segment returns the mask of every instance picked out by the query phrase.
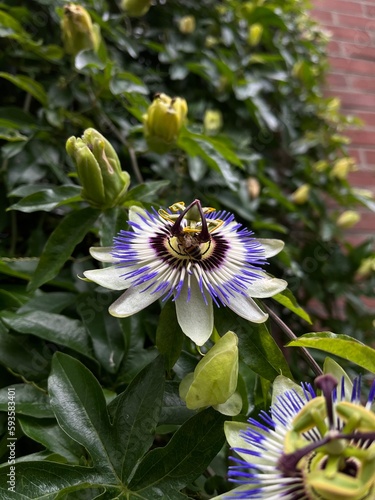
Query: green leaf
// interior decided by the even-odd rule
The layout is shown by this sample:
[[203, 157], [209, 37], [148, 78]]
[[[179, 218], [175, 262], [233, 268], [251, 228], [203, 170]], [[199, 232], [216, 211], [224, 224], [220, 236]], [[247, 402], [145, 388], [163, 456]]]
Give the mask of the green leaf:
[[80, 321], [61, 315], [37, 310], [21, 314], [8, 311], [4, 311], [0, 314], [0, 318], [7, 327], [23, 334], [31, 334], [41, 338], [69, 348], [82, 354], [89, 356], [91, 351], [86, 331]]
[[48, 212], [59, 206], [81, 200], [80, 192], [82, 187], [73, 185], [66, 185], [53, 188], [54, 189], [45, 189], [27, 196], [9, 207], [8, 210], [16, 210], [28, 213], [39, 211], [46, 211]]
[[133, 380], [126, 390], [110, 403], [108, 408], [113, 417], [113, 425], [116, 441], [121, 452], [121, 477], [124, 481], [131, 476], [132, 471], [144, 454], [153, 443], [155, 430], [158, 423], [159, 415], [161, 410], [164, 387], [164, 357], [159, 356], [141, 371]]
[[76, 294], [65, 292], [54, 292], [44, 293], [39, 291], [38, 295], [34, 297], [29, 300], [18, 309], [17, 313], [20, 314], [33, 311], [43, 311], [51, 313], [60, 313], [62, 310], [71, 305], [76, 301]]
[[318, 332], [314, 333], [308, 333], [292, 341], [287, 344], [288, 347], [304, 347], [318, 349], [338, 356], [354, 363], [371, 372], [375, 373], [375, 350], [372, 348], [363, 344], [357, 340], [347, 335], [336, 334], [331, 332]]
[[193, 411], [188, 409], [182, 400], [179, 395], [179, 386], [180, 382], [167, 380], [165, 384], [165, 388], [163, 398], [163, 405], [159, 421], [159, 425], [181, 425], [191, 417], [194, 413]]
[[139, 202], [152, 202], [154, 199], [156, 194], [161, 190], [167, 187], [171, 183], [167, 179], [162, 181], [150, 181], [145, 184], [140, 184], [133, 188], [128, 191], [126, 198], [126, 205], [130, 204], [128, 200], [133, 200]]
[[[59, 454], [72, 464], [78, 464], [80, 459], [85, 453], [84, 448], [79, 445], [73, 440], [60, 428], [55, 419], [38, 419], [30, 417], [19, 417], [18, 420], [25, 435], [40, 443], [52, 452]], [[16, 406], [18, 406], [18, 400]]]
[[0, 78], [4, 78], [23, 90], [27, 92], [31, 95], [37, 100], [44, 106], [46, 107], [48, 102], [46, 93], [42, 85], [31, 78], [27, 76], [23, 75], [18, 75], [16, 76], [9, 73], [4, 72], [0, 72]]
[[[5, 473], [0, 474], [0, 500], [53, 500], [57, 498], [57, 493], [76, 491], [85, 488], [91, 488], [101, 482], [105, 483], [105, 476], [99, 471], [92, 468], [67, 465], [54, 462], [39, 462], [32, 461], [16, 463], [16, 478], [15, 495], [8, 490], [9, 486], [7, 483], [8, 478]], [[17, 481], [17, 478], [22, 478], [22, 480]]]
[[96, 358], [109, 373], [117, 373], [125, 353], [125, 346], [121, 327], [117, 318], [112, 317], [108, 314], [103, 314], [103, 310], [107, 310], [110, 303], [114, 300], [112, 291], [107, 291], [103, 292], [83, 294], [78, 301], [77, 310], [91, 338]]
[[160, 353], [166, 357], [167, 365], [168, 369], [172, 369], [179, 357], [185, 337], [177, 320], [176, 310], [175, 305], [172, 301], [168, 301], [163, 308], [159, 317], [159, 321], [156, 333], [156, 345]]
[[39, 128], [39, 125], [31, 114], [27, 113], [21, 109], [16, 107], [0, 107], [0, 127], [1, 127], [19, 130], [34, 130]]
[[47, 345], [42, 341], [35, 338], [27, 338], [23, 335], [9, 334], [6, 330], [4, 325], [0, 322], [0, 363], [14, 373], [19, 374], [27, 380], [39, 381], [43, 380], [48, 376], [51, 359], [56, 348]]
[[307, 323], [312, 324], [311, 319], [309, 315], [298, 303], [293, 293], [288, 289], [271, 297], [285, 307], [306, 321]]
[[103, 392], [98, 382], [89, 370], [77, 360], [62, 353], [56, 353], [53, 358], [51, 375], [48, 380], [48, 386], [52, 407], [60, 427], [73, 439], [85, 447], [90, 454], [94, 465], [104, 472], [111, 478], [111, 482], [118, 482], [111, 460], [115, 460], [117, 451], [114, 445], [114, 438], [110, 423]]
[[36, 270], [29, 284], [28, 290], [33, 291], [56, 276], [62, 266], [71, 255], [76, 245], [80, 242], [96, 221], [101, 211], [89, 207], [81, 210], [74, 211], [68, 214], [59, 224], [52, 233], [48, 240], [41, 256]]
[[76, 56], [74, 61], [75, 67], [78, 71], [82, 70], [86, 68], [90, 69], [104, 71], [106, 64], [99, 56], [99, 55], [92, 50], [81, 50]]
[[11, 276], [25, 280], [30, 280], [33, 274], [38, 263], [38, 259], [34, 258], [29, 258], [12, 259], [4, 258], [0, 260], [0, 272], [8, 276]]
[[243, 168], [243, 165], [241, 160], [230, 146], [230, 144], [222, 138], [219, 139], [208, 136], [204, 134], [193, 133], [185, 129], [182, 133], [188, 137], [199, 142], [202, 141], [207, 143], [213, 146], [217, 152], [221, 155], [228, 161], [234, 165]]
[[128, 72], [118, 72], [113, 78], [110, 82], [109, 87], [110, 91], [116, 96], [123, 93], [137, 93], [145, 95], [150, 94], [148, 89], [140, 78], [133, 74]]
[[[25, 33], [20, 23], [12, 16], [3, 11], [0, 11], [0, 25], [2, 29], [1, 32], [1, 36], [8, 36], [17, 33]], [[5, 33], [3, 29], [7, 31]]]
[[[140, 464], [129, 485], [130, 489], [141, 494], [146, 498], [153, 498], [152, 494], [147, 494], [155, 488], [167, 494], [173, 491], [179, 491], [197, 477], [202, 474], [221, 448], [224, 442], [224, 435], [223, 426], [226, 417], [211, 408], [200, 412], [187, 421], [173, 436], [165, 447], [156, 449], [147, 454]], [[169, 497], [163, 495], [163, 499]]]
[[6, 129], [2, 127], [0, 127], [0, 138], [9, 142], [14, 142], [27, 141], [28, 137], [22, 134], [17, 131]]
[[[54, 415], [49, 402], [49, 398], [46, 392], [38, 388], [34, 385], [28, 384], [15, 384], [10, 387], [14, 388], [16, 403], [16, 411], [17, 415], [26, 415], [41, 418], [50, 418]], [[8, 387], [0, 389], [0, 411], [7, 411], [8, 395]]]
[[235, 190], [237, 189], [238, 180], [233, 171], [230, 164], [216, 148], [212, 143], [211, 139], [204, 135], [182, 133], [179, 137], [178, 142], [178, 146], [184, 150], [189, 155], [193, 156], [198, 156], [205, 160], [208, 165], [216, 171], [221, 173], [229, 188]]
[[227, 308], [215, 309], [215, 326], [221, 336], [229, 330], [236, 332], [239, 339], [239, 350], [240, 358], [254, 371], [264, 378], [270, 381], [274, 380], [276, 376], [281, 374], [289, 378], [293, 379], [290, 369], [280, 349], [269, 332], [265, 323], [257, 324], [249, 322], [239, 317]]

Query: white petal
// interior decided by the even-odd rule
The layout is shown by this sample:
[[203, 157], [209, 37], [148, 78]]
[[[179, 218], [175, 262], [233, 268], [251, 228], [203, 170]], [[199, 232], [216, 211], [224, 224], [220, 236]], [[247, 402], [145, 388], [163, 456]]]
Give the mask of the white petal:
[[141, 292], [142, 288], [136, 287], [131, 287], [114, 302], [109, 308], [109, 312], [112, 316], [119, 317], [127, 317], [132, 315], [142, 310], [162, 296], [166, 292], [151, 293], [148, 291]]
[[[131, 286], [130, 280], [120, 276], [125, 272], [125, 269], [117, 266], [112, 266], [102, 269], [90, 270], [83, 272], [84, 276], [94, 282], [101, 286], [114, 290], [125, 290]], [[126, 273], [132, 270], [130, 267], [126, 267]]]
[[117, 262], [119, 259], [114, 258], [111, 254], [114, 248], [110, 247], [91, 247], [89, 250], [92, 257], [101, 262], [106, 262], [111, 263]]
[[256, 303], [250, 297], [246, 297], [240, 294], [238, 294], [235, 298], [231, 298], [230, 302], [228, 303], [228, 307], [234, 311], [238, 315], [254, 323], [261, 323], [265, 322], [268, 318], [268, 314], [264, 313]]
[[[249, 443], [243, 436], [247, 429], [251, 429], [257, 433], [272, 441], [273, 441], [271, 433], [264, 430], [257, 426], [246, 423], [234, 421], [226, 421], [224, 424], [224, 430], [226, 438], [231, 448], [237, 448], [252, 451], [260, 451], [257, 446], [257, 445]], [[243, 460], [253, 464], [260, 465], [267, 463], [267, 458], [260, 457], [236, 450], [236, 452]], [[263, 455], [267, 455], [266, 451]]]
[[[245, 484], [247, 485], [242, 485], [237, 487], [233, 489], [228, 492], [221, 494], [212, 498], [211, 500], [228, 500], [228, 496], [230, 493], [231, 497], [231, 498], [235, 498], [235, 493], [240, 493], [247, 492], [253, 489], [259, 488], [258, 484], [253, 485], [249, 484]], [[238, 498], [246, 498], [242, 496]], [[265, 495], [264, 498], [268, 498]]]
[[141, 215], [145, 217], [147, 217], [147, 213], [146, 210], [141, 207], [134, 205], [130, 207], [129, 212], [129, 221], [137, 223], [141, 222], [140, 221], [139, 215]]
[[206, 294], [207, 305], [205, 303], [200, 289], [198, 283], [194, 277], [191, 277], [191, 293], [189, 301], [187, 301], [188, 295], [188, 290], [187, 281], [186, 279], [178, 299], [176, 299], [176, 310], [178, 322], [184, 334], [192, 340], [196, 345], [201, 346], [208, 340], [212, 333], [213, 327], [213, 309], [212, 300], [210, 296]]
[[264, 248], [265, 254], [264, 256], [267, 258], [271, 257], [277, 254], [284, 248], [285, 244], [282, 240], [274, 239], [268, 239], [256, 238], [257, 240], [262, 246]]
[[285, 280], [274, 278], [269, 277], [265, 274], [265, 278], [255, 280], [255, 281], [247, 287], [246, 293], [249, 297], [262, 298], [271, 297], [282, 291], [286, 288], [288, 284]]

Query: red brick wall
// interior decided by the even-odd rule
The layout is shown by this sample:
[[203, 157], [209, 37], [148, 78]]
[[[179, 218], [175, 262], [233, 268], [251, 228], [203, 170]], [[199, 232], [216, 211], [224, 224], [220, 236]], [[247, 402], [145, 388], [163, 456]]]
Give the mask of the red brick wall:
[[[348, 151], [357, 161], [359, 170], [350, 174], [350, 181], [354, 186], [370, 190], [375, 194], [375, 0], [312, 0], [313, 8], [312, 15], [331, 36], [328, 51], [330, 70], [327, 80], [327, 95], [336, 96], [341, 99], [343, 113], [353, 115], [363, 119], [364, 127], [360, 129], [349, 129], [346, 133], [352, 140]], [[351, 231], [351, 236], [355, 243], [375, 234], [375, 214], [361, 207], [361, 220]]]

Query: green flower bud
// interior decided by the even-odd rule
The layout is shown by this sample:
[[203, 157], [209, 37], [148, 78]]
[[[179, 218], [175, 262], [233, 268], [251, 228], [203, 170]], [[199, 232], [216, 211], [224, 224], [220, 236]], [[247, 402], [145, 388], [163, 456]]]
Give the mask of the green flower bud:
[[248, 43], [251, 47], [257, 46], [259, 43], [261, 39], [263, 32], [263, 27], [260, 23], [256, 23], [250, 26], [249, 26], [247, 39]]
[[89, 13], [84, 8], [76, 4], [70, 3], [64, 6], [64, 16], [61, 22], [62, 35], [65, 51], [74, 56], [79, 52], [86, 49], [91, 50], [98, 51], [101, 40], [100, 28], [97, 24], [93, 24]]
[[121, 5], [121, 9], [125, 11], [126, 14], [130, 17], [140, 17], [146, 14], [150, 8], [151, 4], [151, 0], [122, 0]]
[[163, 93], [156, 95], [154, 100], [148, 109], [147, 114], [144, 115], [144, 132], [149, 148], [161, 155], [171, 149], [176, 143], [178, 136], [185, 121], [188, 110], [186, 100], [178, 97], [172, 98]]
[[[238, 374], [238, 338], [233, 332], [229, 331], [222, 337], [217, 342], [197, 365], [193, 373], [188, 374], [182, 381], [179, 388], [180, 396], [185, 401], [188, 408], [193, 410], [209, 406], [215, 406], [225, 403], [232, 397], [236, 390]], [[240, 406], [237, 413], [239, 413], [241, 406]]]
[[128, 189], [130, 182], [130, 177], [128, 173], [121, 170], [121, 166], [117, 155], [111, 144], [98, 132], [94, 129], [90, 128], [85, 130], [82, 138], [71, 137], [67, 140], [66, 147], [67, 152], [74, 162], [76, 166], [79, 179], [82, 186], [82, 190], [81, 195], [89, 204], [96, 208], [104, 209], [116, 206], [122, 203]]
[[357, 268], [356, 276], [357, 278], [361, 278], [369, 276], [370, 274], [375, 272], [375, 255], [369, 257], [362, 260], [358, 269]]

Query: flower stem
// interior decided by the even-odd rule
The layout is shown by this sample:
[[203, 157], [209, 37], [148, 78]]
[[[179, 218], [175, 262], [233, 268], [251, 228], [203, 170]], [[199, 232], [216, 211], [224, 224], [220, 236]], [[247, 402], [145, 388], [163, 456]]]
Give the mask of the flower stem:
[[[278, 325], [285, 334], [292, 340], [298, 339], [292, 330], [284, 323], [282, 319], [280, 319], [274, 311], [265, 305], [265, 307], [270, 316]], [[322, 370], [308, 351], [305, 347], [300, 347], [301, 352], [306, 361], [310, 366], [317, 376], [324, 374]]]

